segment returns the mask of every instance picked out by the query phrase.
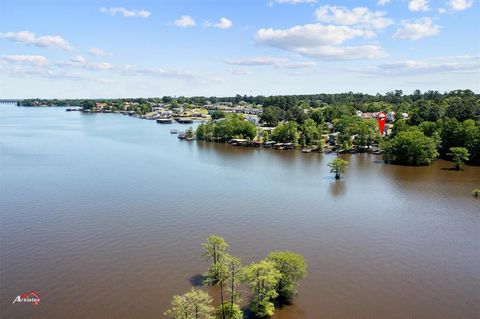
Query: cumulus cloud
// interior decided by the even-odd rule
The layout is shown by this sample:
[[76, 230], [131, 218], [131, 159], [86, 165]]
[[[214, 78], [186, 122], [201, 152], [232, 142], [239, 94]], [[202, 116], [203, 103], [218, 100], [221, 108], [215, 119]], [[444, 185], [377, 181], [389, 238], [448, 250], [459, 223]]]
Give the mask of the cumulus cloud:
[[331, 59], [343, 60], [352, 59], [375, 58], [382, 57], [386, 55], [382, 48], [376, 45], [367, 45], [343, 47], [339, 46], [348, 40], [356, 38], [370, 38], [376, 35], [371, 30], [346, 26], [342, 26], [315, 24], [306, 24], [308, 25], [297, 26], [287, 29], [259, 29], [255, 35], [255, 39], [256, 43], [286, 50], [292, 51], [304, 56]]
[[93, 47], [95, 48], [90, 48], [88, 51], [89, 54], [93, 56], [105, 56], [109, 54], [101, 48], [97, 48]]
[[339, 26], [316, 24], [309, 24], [305, 25], [298, 25], [288, 29], [275, 29], [271, 28], [258, 30], [255, 35], [255, 41], [260, 44], [264, 44], [279, 48], [292, 50], [303, 47], [314, 47], [326, 45], [337, 45], [354, 38], [359, 37], [371, 37], [375, 34], [367, 30], [345, 26]]
[[391, 0], [378, 0], [377, 3], [378, 6], [383, 6], [390, 3]]
[[116, 14], [122, 15], [125, 17], [132, 17], [147, 18], [152, 14], [148, 11], [146, 10], [131, 10], [121, 7], [117, 7], [107, 8], [103, 7], [99, 9], [100, 12], [108, 14], [113, 16], [118, 15]]
[[387, 56], [387, 53], [380, 46], [376, 45], [362, 45], [360, 46], [322, 46], [314, 48], [300, 48], [296, 51], [301, 55], [311, 57], [318, 57], [333, 60], [347, 60], [364, 59], [368, 59], [381, 58]]
[[186, 15], [182, 15], [180, 18], [174, 21], [174, 24], [179, 27], [185, 28], [189, 27], [193, 27], [197, 24], [196, 23], [190, 16]]
[[224, 17], [222, 17], [219, 22], [215, 23], [213, 23], [206, 21], [204, 24], [205, 27], [213, 27], [221, 29], [228, 29], [232, 27], [233, 25], [233, 23], [228, 19]]
[[394, 22], [390, 19], [385, 17], [386, 13], [382, 11], [371, 12], [367, 7], [357, 7], [350, 10], [346, 7], [338, 6], [325, 5], [318, 8], [315, 13], [317, 20], [321, 22], [337, 24], [337, 25], [360, 26], [367, 28], [380, 29], [390, 26]]
[[413, 75], [424, 74], [441, 73], [464, 72], [476, 72], [480, 71], [480, 56], [473, 56], [466, 55], [460, 56], [439, 57], [426, 60], [408, 60], [392, 62], [392, 63], [381, 64], [372, 69], [362, 71], [376, 74], [393, 75]]
[[34, 33], [26, 30], [16, 32], [10, 32], [0, 33], [0, 38], [8, 39], [15, 42], [24, 44], [29, 45], [33, 45], [39, 47], [43, 47], [50, 48], [48, 47], [60, 48], [68, 51], [72, 51], [73, 47], [65, 39], [58, 35], [49, 35], [37, 37]]
[[428, 0], [411, 0], [408, 5], [409, 10], [412, 11], [416, 12], [421, 11], [428, 11], [430, 10]]
[[461, 11], [471, 7], [473, 4], [473, 0], [449, 0], [447, 3], [449, 7], [453, 10], [457, 11]]
[[408, 20], [403, 20], [401, 23], [401, 27], [397, 30], [393, 36], [393, 38], [399, 39], [403, 39], [418, 40], [422, 38], [434, 36], [440, 33], [440, 26], [434, 24], [431, 18], [425, 17], [412, 22]]
[[45, 65], [48, 63], [48, 59], [46, 57], [37, 55], [3, 55], [5, 56], [0, 56], [0, 59], [12, 63], [23, 63], [35, 65], [39, 66], [40, 65]]

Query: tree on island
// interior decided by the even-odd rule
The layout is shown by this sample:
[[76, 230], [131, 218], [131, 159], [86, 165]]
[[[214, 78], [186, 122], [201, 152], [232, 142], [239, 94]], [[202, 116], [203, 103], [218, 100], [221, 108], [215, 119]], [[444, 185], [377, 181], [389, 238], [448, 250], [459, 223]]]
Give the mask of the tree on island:
[[202, 254], [207, 258], [208, 261], [212, 262], [205, 276], [205, 284], [210, 285], [214, 285], [218, 284], [222, 274], [224, 265], [224, 257], [228, 254], [229, 246], [228, 244], [222, 237], [214, 235], [210, 235], [205, 243], [201, 244], [206, 253]]
[[278, 299], [282, 302], [290, 303], [297, 294], [298, 281], [306, 277], [307, 273], [307, 265], [304, 257], [296, 253], [289, 251], [276, 251], [271, 253], [267, 256], [266, 260], [273, 262], [276, 269], [281, 273], [281, 278], [279, 279], [277, 287]]
[[335, 173], [335, 178], [336, 180], [340, 179], [341, 174], [343, 174], [346, 172], [346, 168], [348, 163], [349, 162], [342, 159], [337, 157], [338, 158], [333, 159], [328, 165], [330, 168], [330, 173]]
[[[202, 245], [205, 251], [204, 255], [212, 263], [205, 275], [204, 283], [208, 285], [219, 285], [220, 289], [220, 304], [216, 312], [216, 317], [220, 319], [239, 319], [243, 318], [243, 313], [237, 303], [241, 300], [236, 288], [239, 283], [242, 269], [241, 261], [237, 258], [228, 254], [229, 245], [222, 237], [214, 235], [210, 235], [205, 243]], [[231, 296], [227, 302], [225, 297], [224, 292], [228, 292]]]
[[455, 169], [458, 170], [462, 170], [464, 162], [464, 161], [468, 161], [470, 155], [467, 149], [463, 147], [452, 147], [448, 150], [451, 152], [447, 154], [451, 156], [452, 156], [455, 165]]
[[186, 132], [186, 137], [189, 139], [193, 139], [194, 137], [194, 131], [192, 127], [189, 127]]
[[243, 279], [249, 286], [252, 294], [252, 298], [250, 302], [250, 310], [258, 317], [269, 317], [273, 315], [275, 308], [273, 300], [279, 296], [276, 290], [282, 274], [276, 269], [274, 262], [264, 260], [258, 263], [253, 263], [244, 269]]
[[203, 291], [198, 289], [192, 288], [190, 291], [182, 295], [175, 295], [172, 300], [171, 304], [171, 308], [165, 312], [165, 315], [173, 319], [212, 319], [214, 318], [212, 314], [214, 309], [211, 305], [212, 299], [207, 293]]

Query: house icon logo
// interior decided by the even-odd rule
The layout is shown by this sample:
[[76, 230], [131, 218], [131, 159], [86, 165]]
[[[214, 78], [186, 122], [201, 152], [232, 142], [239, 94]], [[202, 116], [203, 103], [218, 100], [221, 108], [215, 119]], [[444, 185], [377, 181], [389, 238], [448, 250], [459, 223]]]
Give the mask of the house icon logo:
[[40, 297], [39, 295], [36, 291], [32, 290], [32, 291], [19, 295], [14, 299], [13, 303], [17, 303], [15, 302], [22, 303], [31, 303], [34, 305], [39, 305], [40, 301]]

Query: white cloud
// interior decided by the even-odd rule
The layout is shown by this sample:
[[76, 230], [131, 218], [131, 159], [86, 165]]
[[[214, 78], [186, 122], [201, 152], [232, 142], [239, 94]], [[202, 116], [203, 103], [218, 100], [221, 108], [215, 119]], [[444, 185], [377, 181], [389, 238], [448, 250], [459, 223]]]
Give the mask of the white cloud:
[[297, 26], [287, 29], [259, 29], [255, 35], [255, 41], [260, 44], [282, 49], [292, 51], [304, 56], [338, 60], [372, 58], [378, 58], [386, 55], [382, 48], [377, 45], [368, 45], [341, 47], [339, 45], [350, 39], [359, 38], [371, 38], [376, 34], [371, 31], [364, 29], [345, 26], [341, 26], [314, 24], [309, 24], [301, 26]]
[[186, 15], [182, 15], [179, 19], [175, 20], [174, 23], [176, 26], [184, 28], [196, 26], [196, 23], [190, 16]]
[[109, 54], [107, 52], [100, 48], [97, 48], [93, 47], [95, 48], [90, 48], [88, 51], [89, 54], [95, 56], [105, 56]]
[[103, 7], [99, 9], [100, 12], [112, 15], [113, 16], [117, 14], [121, 14], [125, 17], [131, 17], [148, 18], [151, 14], [149, 11], [145, 10], [129, 10], [125, 8], [121, 7], [118, 7], [108, 8]]
[[236, 69], [238, 70], [233, 70], [230, 72], [234, 75], [247, 75], [252, 74], [252, 72], [248, 70], [242, 69]]
[[84, 64], [86, 63], [86, 59], [82, 56], [78, 55], [80, 56], [73, 57], [75, 58], [70, 59], [71, 62], [80, 64]]
[[211, 23], [207, 21], [204, 24], [205, 27], [213, 27], [221, 29], [228, 29], [233, 26], [233, 23], [228, 19], [224, 17], [222, 17], [219, 22], [215, 23]]
[[414, 22], [410, 22], [409, 20], [403, 20], [401, 23], [402, 27], [397, 30], [393, 36], [393, 38], [402, 39], [418, 40], [422, 38], [433, 36], [437, 35], [440, 31], [440, 26], [434, 24], [430, 18], [426, 17], [419, 19]]
[[68, 61], [64, 61], [58, 62], [57, 61], [56, 66], [61, 67], [76, 67], [85, 69], [90, 70], [95, 70], [102, 71], [114, 69], [114, 66], [111, 64], [106, 62], [94, 63], [88, 62], [84, 57], [79, 55], [72, 58]]
[[412, 11], [416, 12], [421, 11], [428, 11], [430, 10], [428, 0], [411, 0], [408, 5], [409, 10]]
[[310, 3], [315, 3], [318, 1], [316, 0], [273, 0], [277, 3], [282, 4], [293, 4]]
[[186, 80], [191, 80], [197, 78], [192, 72], [188, 71], [170, 70], [166, 70], [162, 68], [150, 68], [138, 67], [130, 65], [126, 65], [121, 68], [121, 73], [126, 76], [145, 75], [162, 77], [167, 78], [178, 78]]
[[443, 14], [447, 12], [448, 11], [444, 8], [438, 8], [437, 12], [438, 10], [438, 13]]
[[228, 64], [236, 65], [249, 66], [261, 66], [266, 65], [279, 66], [289, 61], [287, 60], [289, 59], [274, 57], [265, 56], [261, 56], [259, 57], [245, 58], [233, 59], [229, 59], [225, 61]]
[[426, 60], [407, 60], [378, 65], [374, 69], [364, 70], [360, 70], [364, 72], [387, 75], [411, 75], [439, 73], [466, 72], [476, 72], [480, 71], [480, 56], [473, 56], [465, 55], [463, 56], [439, 57]]
[[449, 7], [453, 10], [457, 11], [461, 11], [466, 9], [472, 6], [473, 4], [473, 0], [449, 0], [447, 3]]
[[300, 48], [296, 51], [301, 55], [311, 57], [315, 57], [333, 60], [347, 60], [364, 59], [368, 59], [381, 58], [387, 56], [387, 53], [380, 46], [376, 45], [362, 45], [360, 46], [323, 46], [312, 48]]
[[15, 63], [23, 63], [35, 65], [39, 66], [40, 65], [44, 65], [48, 63], [48, 59], [46, 57], [37, 55], [6, 55], [4, 56], [0, 56], [0, 60], [1, 59], [8, 62]]
[[16, 32], [12, 32], [0, 33], [0, 38], [8, 39], [18, 43], [37, 46], [38, 47], [54, 47], [63, 49], [68, 51], [72, 51], [73, 47], [64, 39], [58, 35], [49, 35], [37, 37], [34, 33], [26, 30]]
[[317, 20], [321, 22], [331, 23], [339, 25], [358, 26], [367, 27], [365, 28], [382, 29], [394, 23], [391, 19], [385, 17], [386, 13], [382, 11], [371, 12], [367, 7], [357, 7], [350, 10], [346, 7], [338, 6], [325, 5], [318, 8], [315, 13]]
[[315, 67], [317, 63], [314, 61], [306, 61], [302, 62], [289, 62], [285, 64], [282, 66], [283, 68], [292, 69], [302, 69]]
[[258, 30], [255, 35], [255, 41], [260, 44], [264, 44], [279, 48], [293, 50], [296, 48], [305, 47], [315, 47], [325, 45], [337, 45], [354, 38], [359, 37], [370, 37], [374, 35], [372, 32], [357, 28], [353, 28], [346, 26], [339, 26], [315, 24], [308, 24], [306, 25], [298, 25], [288, 29], [275, 29], [271, 28]]
[[260, 57], [239, 58], [235, 59], [231, 59], [225, 60], [225, 63], [234, 65], [249, 66], [273, 66], [279, 68], [293, 69], [297, 69], [310, 68], [316, 66], [317, 63], [314, 61], [292, 61], [288, 59], [284, 58], [265, 56], [258, 56]]
[[391, 0], [378, 0], [377, 3], [378, 6], [383, 6], [390, 3]]

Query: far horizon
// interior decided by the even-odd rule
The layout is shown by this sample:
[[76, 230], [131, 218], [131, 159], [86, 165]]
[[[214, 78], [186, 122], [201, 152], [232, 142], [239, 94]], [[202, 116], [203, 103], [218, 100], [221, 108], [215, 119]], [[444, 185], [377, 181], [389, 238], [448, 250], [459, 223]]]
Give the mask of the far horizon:
[[[336, 92], [330, 93], [324, 92], [316, 93], [294, 94], [278, 94], [270, 95], [264, 94], [252, 95], [244, 94], [222, 95], [173, 95], [153, 96], [109, 97], [64, 97], [66, 98], [55, 97], [0, 97], [0, 101], [19, 100], [111, 100], [134, 99], [150, 99], [161, 98], [165, 96], [176, 98], [184, 97], [187, 98], [199, 97], [210, 98], [214, 97], [217, 98], [232, 98], [238, 95], [242, 97], [246, 96], [251, 97], [264, 96], [262, 97], [281, 96], [304, 96], [327, 95], [355, 94], [361, 94], [371, 96], [385, 96], [386, 94], [395, 92], [395, 90], [391, 90], [383, 93], [378, 92], [376, 93], [368, 93], [351, 91], [347, 92]], [[480, 92], [469, 88], [457, 89], [447, 91], [429, 90], [423, 91], [419, 90], [421, 94], [428, 92], [437, 92], [441, 94], [446, 94], [457, 91], [471, 91], [475, 94], [480, 94]], [[408, 92], [402, 92], [402, 96], [414, 95], [416, 91]]]

